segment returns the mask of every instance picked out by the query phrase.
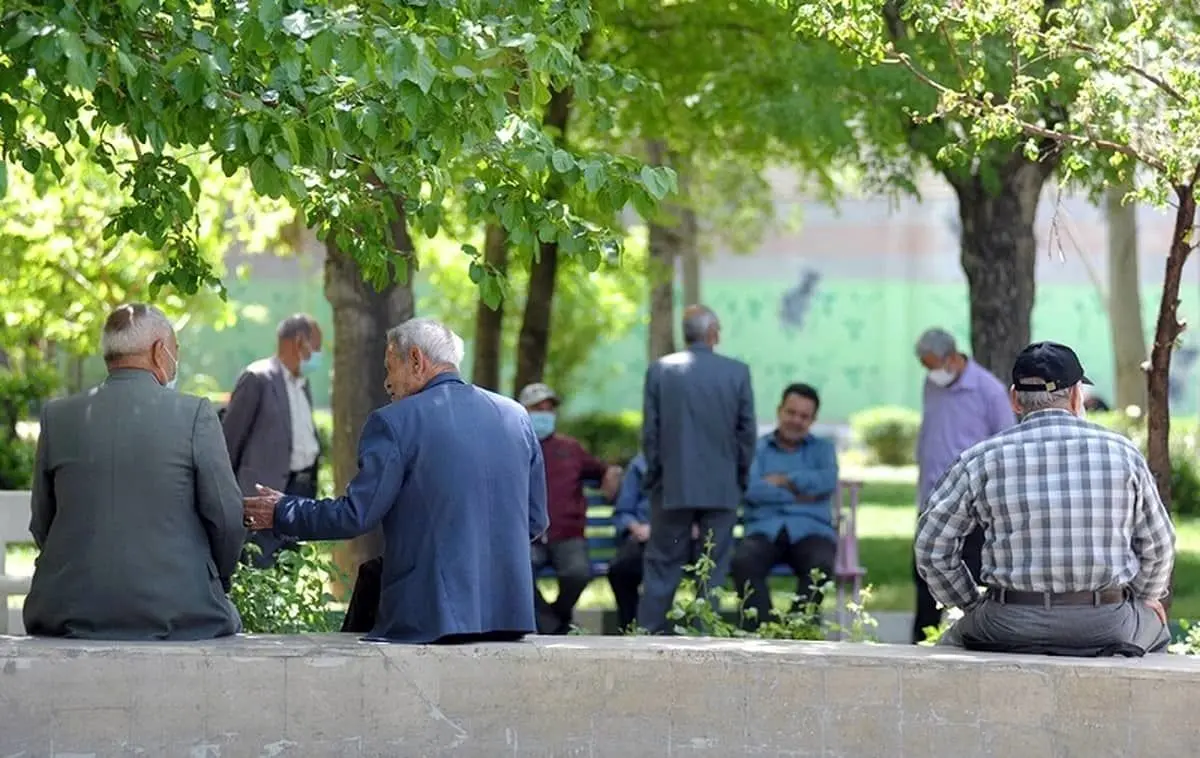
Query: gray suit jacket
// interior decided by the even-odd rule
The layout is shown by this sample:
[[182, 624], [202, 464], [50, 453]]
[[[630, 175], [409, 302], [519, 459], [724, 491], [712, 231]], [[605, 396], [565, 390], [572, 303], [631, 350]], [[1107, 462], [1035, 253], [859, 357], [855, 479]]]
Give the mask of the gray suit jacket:
[[[255, 485], [259, 483], [280, 491], [285, 489], [289, 477], [293, 432], [284, 374], [285, 368], [277, 359], [269, 358], [251, 363], [238, 378], [222, 420], [225, 438], [230, 458], [242, 492], [247, 495], [256, 494]], [[304, 391], [312, 408], [311, 391], [306, 383]]]
[[643, 446], [647, 467], [643, 486], [653, 501], [668, 509], [736, 509], [741, 502], [756, 441], [756, 422], [749, 366], [739, 361], [716, 354], [704, 345], [691, 345], [687, 350], [663, 357], [649, 367], [645, 380], [644, 399]]
[[24, 609], [24, 623], [29, 634], [117, 640], [203, 640], [240, 631], [239, 617], [223, 591], [234, 573], [244, 537], [242, 500], [229, 462], [214, 409], [207, 400], [165, 389], [145, 370], [116, 370], [98, 388], [44, 405], [32, 491], [31, 533], [40, 551]]

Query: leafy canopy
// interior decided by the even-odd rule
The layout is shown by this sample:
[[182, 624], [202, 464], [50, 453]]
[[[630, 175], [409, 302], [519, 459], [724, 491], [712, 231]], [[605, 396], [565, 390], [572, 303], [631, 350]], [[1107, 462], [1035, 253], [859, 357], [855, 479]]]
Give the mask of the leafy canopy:
[[[405, 4], [376, 0], [352, 4], [328, 0], [82, 0], [75, 2], [9, 0], [0, 13], [0, 193], [11, 167], [46, 168], [62, 183], [65, 168], [81, 151], [119, 180], [126, 202], [104, 229], [110, 238], [136, 233], [167, 253], [153, 283], [188, 293], [220, 283], [215, 271], [199, 250], [194, 229], [201, 183], [184, 157], [196, 155], [219, 164], [228, 177], [245, 168], [257, 193], [287, 200], [356, 259], [367, 277], [378, 284], [407, 273], [407, 260], [394, 253], [386, 221], [394, 211], [388, 195], [402, 195], [410, 221], [429, 235], [437, 233], [447, 192], [462, 194], [472, 219], [500, 219], [518, 249], [532, 249], [534, 240], [552, 238], [592, 269], [621, 239], [563, 202], [546, 202], [548, 185], [586, 186], [598, 209], [613, 215], [630, 202], [654, 203], [675, 189], [673, 173], [604, 152], [581, 155], [559, 148], [540, 125], [551, 88], [572, 87], [582, 99], [645, 84], [608, 66], [589, 66], [576, 53], [592, 22], [587, 0], [418, 0]], [[131, 139], [135, 155], [120, 156], [112, 143]], [[31, 133], [24, 128], [29, 118], [39, 126]]]

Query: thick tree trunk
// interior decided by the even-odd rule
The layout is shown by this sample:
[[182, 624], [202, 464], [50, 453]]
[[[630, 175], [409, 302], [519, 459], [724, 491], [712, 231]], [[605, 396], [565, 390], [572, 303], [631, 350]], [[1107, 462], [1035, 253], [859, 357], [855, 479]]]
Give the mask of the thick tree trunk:
[[[514, 396], [528, 383], [542, 381], [544, 377], [549, 347], [552, 309], [558, 263], [558, 246], [556, 242], [540, 243], [538, 253], [532, 264], [523, 317], [517, 345], [516, 370], [514, 380]], [[553, 90], [543, 121], [558, 145], [563, 148], [567, 143], [567, 131], [573, 90]], [[556, 183], [547, 191], [551, 198], [557, 196], [561, 188]]]
[[1106, 194], [1105, 205], [1108, 224], [1108, 256], [1109, 268], [1108, 311], [1114, 351], [1115, 385], [1114, 408], [1122, 409], [1132, 405], [1144, 409], [1146, 398], [1146, 377], [1142, 366], [1146, 359], [1146, 345], [1141, 308], [1137, 237], [1137, 207], [1135, 203], [1124, 203], [1123, 198], [1134, 188], [1126, 183], [1108, 190]]
[[[341, 492], [357, 472], [357, 447], [361, 430], [369, 413], [390, 401], [383, 386], [385, 375], [384, 361], [387, 329], [414, 316], [415, 309], [411, 273], [416, 267], [409, 265], [409, 276], [403, 284], [391, 284], [379, 292], [364, 280], [357, 262], [339, 249], [331, 234], [326, 244], [325, 295], [333, 310], [333, 376], [332, 399], [333, 431], [333, 464], [335, 491]], [[382, 553], [382, 534], [377, 532], [338, 545], [334, 551], [334, 561], [350, 580], [349, 585], [337, 588], [336, 596], [348, 597], [359, 563]], [[402, 198], [394, 197], [396, 217], [390, 224], [397, 252], [412, 259], [414, 249], [407, 227]]]
[[1034, 163], [1014, 154], [998, 171], [998, 188], [987, 188], [978, 176], [951, 180], [958, 195], [961, 226], [961, 263], [968, 282], [972, 356], [978, 362], [1008, 385], [1015, 356], [1030, 342], [1032, 309], [1034, 304], [1036, 249], [1034, 226], [1041, 191], [1053, 168], [1043, 163]]
[[701, 260], [699, 251], [697, 247], [696, 222], [696, 216], [694, 210], [689, 207], [684, 207], [681, 211], [678, 232], [684, 240], [682, 255], [682, 281], [683, 299], [687, 305], [702, 303], [701, 278]]
[[[477, 306], [473, 364], [473, 384], [494, 391], [499, 391], [501, 381], [504, 307], [503, 301], [493, 310], [480, 299]], [[488, 224], [486, 231], [484, 254], [485, 262], [501, 273], [506, 273], [508, 261], [508, 243], [506, 231], [499, 224]]]
[[1178, 318], [1179, 293], [1184, 266], [1191, 251], [1190, 241], [1195, 227], [1196, 201], [1193, 186], [1176, 187], [1178, 202], [1170, 250], [1166, 260], [1162, 292], [1150, 358], [1150, 367], [1147, 378], [1147, 461], [1154, 476], [1160, 497], [1169, 509], [1171, 502], [1171, 485], [1169, 439], [1170, 415], [1169, 383], [1171, 352], [1184, 327]]

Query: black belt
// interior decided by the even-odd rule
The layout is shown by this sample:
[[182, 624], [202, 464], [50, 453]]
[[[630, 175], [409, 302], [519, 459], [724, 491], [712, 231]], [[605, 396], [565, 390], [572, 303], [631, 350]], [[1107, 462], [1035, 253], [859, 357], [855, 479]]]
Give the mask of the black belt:
[[1020, 591], [989, 587], [987, 591], [987, 596], [998, 603], [1008, 605], [1041, 606], [1048, 608], [1056, 606], [1098, 606], [1118, 604], [1126, 600], [1126, 591], [1123, 587], [1092, 591], [1057, 593]]

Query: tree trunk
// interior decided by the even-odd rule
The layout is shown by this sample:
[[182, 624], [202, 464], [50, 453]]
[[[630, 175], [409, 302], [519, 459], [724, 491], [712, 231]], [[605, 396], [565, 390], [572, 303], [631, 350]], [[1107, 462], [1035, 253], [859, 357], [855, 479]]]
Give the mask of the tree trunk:
[[671, 151], [663, 140], [650, 140], [647, 144], [648, 162], [653, 165], [668, 165], [675, 169], [678, 177], [680, 202], [666, 201], [661, 203], [654, 218], [647, 219], [649, 260], [648, 273], [650, 292], [650, 319], [647, 344], [649, 361], [653, 361], [675, 351], [674, 331], [675, 321], [675, 281], [677, 260], [682, 262], [683, 276], [683, 295], [686, 304], [700, 303], [700, 283], [696, 217], [691, 208], [687, 207], [687, 175], [679, 155]]
[[[415, 266], [410, 265], [408, 277], [403, 284], [390, 284], [379, 292], [364, 280], [356, 260], [338, 248], [332, 233], [326, 244], [325, 295], [333, 310], [333, 373], [332, 400], [333, 430], [333, 464], [335, 491], [342, 492], [357, 472], [357, 452], [359, 436], [368, 414], [390, 401], [383, 386], [385, 375], [386, 330], [414, 316], [412, 277]], [[336, 545], [333, 560], [349, 579], [349, 585], [335, 588], [335, 596], [348, 597], [359, 563], [382, 553], [382, 533], [378, 530], [371, 534]], [[403, 199], [398, 196], [393, 198], [396, 217], [390, 224], [397, 253], [412, 259], [414, 249], [406, 224]]]
[[1034, 304], [1036, 249], [1034, 226], [1041, 190], [1054, 167], [1028, 161], [1024, 156], [1015, 155], [997, 168], [999, 188], [987, 188], [979, 176], [951, 179], [958, 196], [961, 227], [961, 262], [969, 287], [970, 336], [973, 358], [1008, 385], [1015, 356], [1030, 342], [1032, 309]]
[[[494, 310], [488, 306], [480, 299], [477, 306], [473, 364], [473, 384], [494, 391], [499, 391], [501, 381], [504, 303], [500, 302]], [[508, 241], [506, 231], [499, 224], [488, 224], [486, 231], [484, 254], [485, 262], [503, 274], [507, 272], [508, 256]]]
[[1170, 508], [1171, 502], [1171, 489], [1169, 435], [1170, 417], [1169, 410], [1169, 383], [1171, 352], [1184, 327], [1178, 318], [1179, 293], [1184, 266], [1191, 251], [1190, 241], [1195, 225], [1196, 203], [1193, 185], [1176, 187], [1178, 202], [1170, 250], [1166, 260], [1161, 298], [1150, 359], [1150, 367], [1147, 378], [1147, 461], [1152, 472], [1162, 501]]
[[[531, 267], [529, 283], [517, 348], [516, 370], [514, 380], [514, 397], [527, 383], [543, 381], [549, 346], [552, 310], [558, 263], [558, 242], [541, 243]], [[551, 95], [543, 121], [560, 148], [567, 144], [567, 130], [573, 91], [554, 89]], [[561, 193], [561, 185], [555, 181], [547, 190], [548, 199], [556, 199]]]
[[1105, 199], [1108, 233], [1109, 274], [1108, 309], [1114, 351], [1115, 383], [1114, 408], [1122, 409], [1132, 405], [1144, 409], [1146, 398], [1146, 380], [1143, 364], [1146, 359], [1146, 347], [1141, 308], [1139, 267], [1137, 241], [1137, 207], [1135, 203], [1123, 203], [1123, 199], [1133, 188], [1129, 183], [1108, 189]]

